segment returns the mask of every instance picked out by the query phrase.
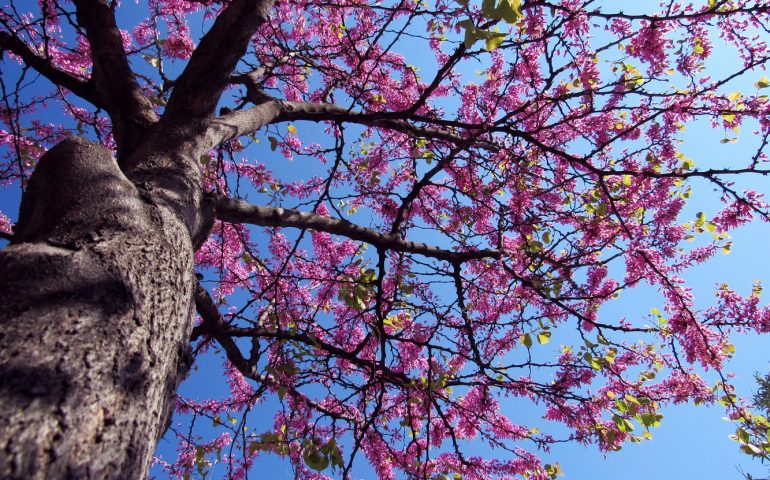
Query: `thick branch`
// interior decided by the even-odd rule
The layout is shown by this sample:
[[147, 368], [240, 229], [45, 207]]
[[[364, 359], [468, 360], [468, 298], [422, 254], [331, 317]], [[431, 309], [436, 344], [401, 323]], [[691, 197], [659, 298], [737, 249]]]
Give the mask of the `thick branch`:
[[395, 118], [392, 112], [363, 113], [351, 111], [345, 108], [331, 104], [303, 102], [296, 102], [282, 101], [281, 112], [274, 122], [297, 120], [322, 121], [329, 120], [367, 125], [386, 128], [419, 137], [429, 138], [448, 141], [454, 143], [467, 141], [464, 137], [446, 129], [415, 125], [403, 119]]
[[489, 366], [482, 361], [481, 354], [477, 344], [471, 319], [469, 317], [465, 302], [465, 294], [462, 284], [461, 269], [458, 263], [453, 266], [453, 277], [457, 299], [457, 304], [464, 322], [466, 332], [473, 354], [474, 360], [481, 373], [484, 373], [484, 369]]
[[213, 201], [217, 218], [226, 222], [255, 224], [260, 226], [304, 228], [338, 235], [370, 244], [380, 249], [416, 254], [447, 261], [457, 264], [476, 259], [491, 258], [501, 258], [503, 250], [491, 249], [457, 252], [418, 242], [409, 241], [396, 235], [379, 233], [371, 229], [359, 226], [345, 220], [328, 217], [309, 212], [301, 212], [297, 210], [257, 206], [243, 201], [220, 196], [216, 196]]
[[273, 0], [233, 0], [217, 18], [209, 32], [205, 35], [191, 57], [185, 69], [176, 82], [164, 116], [173, 117], [191, 117], [200, 118], [212, 115], [224, 89], [230, 82], [230, 76], [240, 59], [245, 53], [250, 39], [259, 27], [266, 21], [268, 13], [273, 4]]
[[252, 377], [257, 376], [259, 373], [254, 365], [245, 358], [238, 347], [230, 336], [220, 332], [225, 326], [221, 315], [213, 300], [206, 290], [199, 283], [195, 290], [194, 298], [196, 309], [203, 319], [206, 327], [206, 332], [213, 336], [226, 352], [229, 361], [242, 373], [247, 376]]
[[50, 60], [36, 53], [19, 38], [11, 33], [0, 31], [0, 51], [8, 50], [21, 57], [25, 64], [34, 69], [56, 85], [63, 87], [80, 97], [88, 101], [97, 107], [104, 108], [104, 105], [99, 98], [92, 82], [83, 80], [57, 68], [52, 64]]
[[125, 151], [134, 147], [143, 131], [158, 120], [152, 104], [141, 89], [130, 66], [123, 46], [121, 34], [117, 26], [113, 10], [106, 0], [75, 0], [78, 22], [85, 28], [90, 47], [93, 64], [93, 81], [104, 106], [111, 118], [120, 156]]
[[[417, 137], [442, 140], [456, 144], [466, 142], [469, 138], [444, 128], [416, 125], [404, 119], [396, 118], [393, 112], [385, 112], [365, 113], [353, 111], [334, 104], [270, 100], [248, 109], [231, 112], [212, 121], [208, 134], [208, 143], [212, 147], [234, 138], [250, 133], [266, 125], [286, 121], [302, 120], [319, 122], [326, 121], [334, 121], [379, 127], [404, 133]], [[500, 147], [487, 142], [475, 142], [475, 146], [495, 152]]]
[[244, 110], [237, 110], [221, 116], [214, 119], [209, 122], [205, 142], [207, 150], [213, 148], [227, 141], [258, 130], [264, 126], [274, 122], [281, 112], [281, 101], [272, 100]]

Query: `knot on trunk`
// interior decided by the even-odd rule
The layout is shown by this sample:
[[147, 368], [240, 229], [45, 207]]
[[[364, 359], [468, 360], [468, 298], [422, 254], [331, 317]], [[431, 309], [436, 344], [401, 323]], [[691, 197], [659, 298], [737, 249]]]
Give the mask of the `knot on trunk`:
[[143, 211], [143, 204], [133, 184], [124, 176], [110, 150], [103, 146], [77, 137], [68, 137], [42, 156], [29, 182], [28, 188], [22, 198], [18, 222], [14, 234], [14, 243], [33, 242], [45, 242], [56, 245], [76, 247], [81, 242], [99, 241], [99, 237], [117, 229], [125, 230], [141, 220]]

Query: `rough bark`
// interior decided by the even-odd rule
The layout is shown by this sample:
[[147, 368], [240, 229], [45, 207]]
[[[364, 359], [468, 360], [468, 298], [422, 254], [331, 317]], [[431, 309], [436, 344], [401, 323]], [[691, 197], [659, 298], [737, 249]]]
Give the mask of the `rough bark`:
[[214, 219], [211, 205], [204, 200], [198, 158], [211, 148], [206, 134], [219, 98], [256, 29], [264, 22], [273, 0], [233, 0], [219, 15], [176, 82], [166, 110], [160, 119], [131, 71], [114, 15], [114, 3], [103, 0], [75, 0], [78, 22], [89, 39], [94, 74], [87, 82], [60, 71], [10, 33], [0, 35], [0, 47], [12, 50], [51, 81], [65, 87], [109, 112], [120, 163], [104, 147], [72, 137], [42, 156], [25, 192], [11, 245], [0, 252], [0, 479], [42, 479], [145, 478], [158, 439], [164, 433], [173, 405], [174, 394], [189, 365], [189, 345], [194, 307], [193, 250], [207, 237]]
[[71, 138], [43, 155], [23, 199], [13, 245], [0, 250], [0, 406], [0, 479], [103, 478], [145, 478], [157, 439], [163, 434], [171, 412], [175, 390], [189, 367], [188, 340], [192, 326], [194, 278], [191, 228], [184, 216], [174, 211], [162, 197], [170, 194], [157, 188], [138, 187], [124, 176], [110, 152], [102, 146]]

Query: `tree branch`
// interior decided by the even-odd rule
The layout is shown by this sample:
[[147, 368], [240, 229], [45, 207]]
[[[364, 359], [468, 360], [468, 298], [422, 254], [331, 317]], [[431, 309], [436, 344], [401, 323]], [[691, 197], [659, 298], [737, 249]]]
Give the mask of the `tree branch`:
[[[211, 148], [231, 139], [253, 132], [266, 125], [286, 121], [302, 120], [319, 122], [326, 121], [334, 121], [379, 127], [404, 133], [417, 137], [442, 140], [456, 144], [467, 142], [469, 137], [454, 132], [448, 129], [416, 125], [404, 119], [397, 118], [393, 112], [385, 112], [365, 113], [353, 111], [333, 104], [323, 103], [283, 101], [272, 99], [248, 109], [233, 111], [212, 121], [207, 136], [207, 142]], [[474, 144], [488, 151], [497, 151], [499, 147], [491, 143], [478, 141]]]
[[230, 76], [241, 57], [245, 54], [249, 41], [258, 28], [265, 22], [275, 0], [233, 0], [219, 16], [193, 53], [184, 71], [176, 81], [164, 117], [175, 118], [203, 118], [212, 115], [224, 89], [230, 82]]
[[229, 361], [244, 375], [252, 378], [259, 375], [255, 365], [252, 365], [243, 355], [231, 336], [222, 333], [222, 329], [226, 326], [217, 307], [208, 292], [198, 283], [195, 291], [194, 298], [196, 309], [203, 319], [205, 332], [213, 336], [226, 352]]
[[273, 123], [280, 114], [281, 110], [281, 102], [276, 100], [272, 100], [244, 110], [234, 110], [227, 114], [215, 118], [209, 122], [205, 141], [206, 149], [210, 149], [230, 140], [255, 131], [268, 124]]
[[105, 109], [111, 118], [119, 155], [134, 148], [145, 129], [156, 122], [157, 118], [152, 104], [137, 82], [134, 74], [129, 65], [126, 53], [123, 46], [121, 33], [117, 26], [113, 10], [105, 0], [75, 0], [78, 21], [85, 29], [90, 46], [93, 65], [92, 80]]
[[379, 233], [371, 229], [359, 226], [345, 220], [328, 217], [309, 212], [305, 212], [289, 209], [265, 207], [255, 205], [242, 201], [222, 196], [214, 196], [213, 201], [216, 217], [221, 220], [234, 223], [247, 223], [262, 226], [304, 228], [343, 236], [353, 240], [365, 242], [381, 249], [417, 254], [458, 264], [472, 260], [488, 258], [500, 258], [504, 251], [497, 249], [485, 249], [456, 252], [418, 242], [409, 241], [396, 235]]
[[[232, 337], [248, 337], [269, 338], [295, 341], [311, 347], [323, 350], [334, 358], [343, 358], [363, 369], [372, 369], [372, 360], [357, 357], [355, 353], [331, 344], [312, 334], [299, 332], [290, 332], [260, 328], [244, 328], [227, 325], [210, 295], [199, 283], [196, 288], [195, 301], [197, 311], [203, 320], [203, 324], [194, 329], [192, 340], [196, 339], [203, 335], [209, 335], [222, 345], [230, 361], [241, 373], [250, 378], [257, 379], [262, 376], [258, 373], [256, 365], [245, 358]], [[395, 371], [382, 364], [378, 364], [375, 368], [391, 381], [398, 384], [405, 385], [409, 384], [411, 379], [404, 373]]]
[[[273, 377], [259, 373], [256, 363], [246, 359], [233, 339], [233, 336], [241, 336], [286, 338], [301, 341], [307, 345], [323, 348], [332, 355], [348, 359], [360, 366], [369, 367], [369, 362], [352, 356], [346, 351], [323, 342], [316, 337], [302, 334], [280, 336], [280, 332], [269, 332], [265, 330], [241, 329], [226, 325], [218, 309], [210, 295], [199, 283], [196, 287], [194, 298], [197, 312], [203, 318], [203, 324], [195, 329], [193, 339], [202, 334], [210, 335], [222, 346], [228, 359], [239, 372], [247, 378], [269, 385], [274, 388], [284, 387], [290, 395], [304, 402], [309, 406], [327, 415], [355, 423], [359, 422], [355, 418], [332, 411], [312, 400], [291, 386], [282, 385]], [[402, 384], [407, 384], [409, 380], [404, 374], [394, 372], [389, 369], [382, 369], [384, 374], [390, 377], [391, 381], [397, 381]]]
[[98, 96], [95, 88], [92, 82], [83, 80], [55, 67], [50, 60], [34, 52], [30, 47], [14, 34], [8, 32], [0, 31], [0, 51], [10, 51], [22, 58], [26, 65], [34, 69], [53, 83], [68, 90], [91, 103], [98, 108], [105, 108], [104, 104]]

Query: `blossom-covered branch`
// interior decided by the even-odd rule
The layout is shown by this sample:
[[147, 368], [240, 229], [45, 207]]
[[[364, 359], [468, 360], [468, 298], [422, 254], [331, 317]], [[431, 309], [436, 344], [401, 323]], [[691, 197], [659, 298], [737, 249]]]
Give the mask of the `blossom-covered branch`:
[[0, 31], [0, 51], [9, 51], [17, 55], [29, 66], [33, 68], [44, 76], [53, 83], [70, 91], [82, 98], [90, 102], [97, 107], [103, 108], [104, 106], [97, 93], [92, 81], [83, 79], [57, 68], [51, 59], [42, 56], [34, 51], [24, 42], [17, 36], [8, 32]]

